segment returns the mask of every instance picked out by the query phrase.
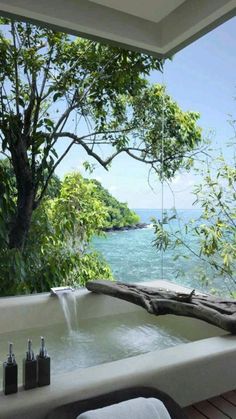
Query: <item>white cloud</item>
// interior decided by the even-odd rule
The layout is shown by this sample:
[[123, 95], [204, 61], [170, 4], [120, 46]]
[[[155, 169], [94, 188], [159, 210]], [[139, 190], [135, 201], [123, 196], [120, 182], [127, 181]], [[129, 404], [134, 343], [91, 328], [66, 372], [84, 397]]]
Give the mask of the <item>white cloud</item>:
[[177, 189], [183, 190], [192, 186], [196, 183], [196, 178], [192, 174], [186, 173], [182, 173], [184, 174], [178, 174], [170, 183], [171, 187], [177, 192], [178, 192]]
[[118, 187], [114, 185], [109, 185], [107, 189], [111, 192], [114, 192], [118, 190]]
[[171, 182], [172, 185], [176, 185], [180, 184], [182, 175], [179, 175], [175, 176], [173, 180]]

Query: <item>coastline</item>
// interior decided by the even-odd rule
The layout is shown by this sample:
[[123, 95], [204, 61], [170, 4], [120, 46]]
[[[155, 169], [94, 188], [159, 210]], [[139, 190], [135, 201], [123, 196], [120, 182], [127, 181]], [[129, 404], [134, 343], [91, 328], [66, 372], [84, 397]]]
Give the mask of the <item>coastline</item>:
[[144, 223], [140, 222], [132, 225], [122, 226], [123, 227], [115, 226], [103, 228], [103, 231], [106, 232], [124, 231], [128, 230], [132, 230], [143, 229], [148, 228], [150, 224], [146, 223]]

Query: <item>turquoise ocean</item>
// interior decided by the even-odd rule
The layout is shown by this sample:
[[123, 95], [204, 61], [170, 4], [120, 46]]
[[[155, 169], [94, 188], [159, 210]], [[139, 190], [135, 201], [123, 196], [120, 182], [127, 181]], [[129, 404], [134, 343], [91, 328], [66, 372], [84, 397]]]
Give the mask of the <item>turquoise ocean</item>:
[[[216, 287], [226, 291], [226, 287], [222, 282], [221, 278], [217, 278], [207, 265], [189, 253], [186, 248], [182, 247], [175, 249], [168, 249], [162, 254], [158, 252], [153, 243], [155, 237], [152, 225], [147, 228], [142, 229], [111, 232], [107, 233], [105, 238], [97, 237], [93, 239], [93, 247], [100, 252], [109, 264], [116, 280], [128, 283], [135, 282], [151, 281], [161, 279], [167, 280], [172, 282], [205, 291], [209, 291]], [[192, 210], [178, 210], [178, 220], [172, 221], [172, 228], [183, 228], [184, 223], [192, 219], [197, 219], [201, 214], [200, 210], [190, 209]], [[141, 221], [145, 223], [151, 223], [151, 218], [161, 219], [161, 210], [155, 209], [135, 209], [136, 213], [140, 216]], [[195, 238], [188, 235], [184, 237], [191, 248], [196, 249], [197, 243]], [[203, 271], [209, 279], [209, 283], [202, 282], [200, 278]], [[176, 259], [177, 254], [182, 256]]]

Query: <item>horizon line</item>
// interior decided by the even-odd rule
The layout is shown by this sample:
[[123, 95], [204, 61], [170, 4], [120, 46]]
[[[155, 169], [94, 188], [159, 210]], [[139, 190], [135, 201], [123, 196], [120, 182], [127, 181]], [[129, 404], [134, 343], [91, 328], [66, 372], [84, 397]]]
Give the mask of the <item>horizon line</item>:
[[[135, 207], [130, 207], [130, 209], [135, 210], [160, 210], [161, 212], [162, 208], [143, 208], [137, 207], [133, 208]], [[179, 210], [199, 210], [202, 208], [165, 208], [162, 210], [170, 210], [174, 209]]]

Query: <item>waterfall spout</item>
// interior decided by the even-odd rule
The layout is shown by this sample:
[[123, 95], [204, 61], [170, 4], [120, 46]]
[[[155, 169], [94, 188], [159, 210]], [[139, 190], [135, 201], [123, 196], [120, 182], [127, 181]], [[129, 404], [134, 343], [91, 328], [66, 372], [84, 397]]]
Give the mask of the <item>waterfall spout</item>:
[[57, 296], [61, 293], [67, 292], [70, 291], [74, 291], [74, 288], [73, 288], [69, 286], [64, 286], [66, 287], [54, 287], [50, 289], [51, 296]]
[[75, 290], [71, 287], [67, 286], [69, 287], [59, 287], [51, 288], [51, 295], [53, 296], [57, 296], [58, 298], [64, 314], [65, 320], [70, 334], [73, 331], [77, 330], [78, 326], [77, 317], [77, 310], [76, 293], [74, 293]]

